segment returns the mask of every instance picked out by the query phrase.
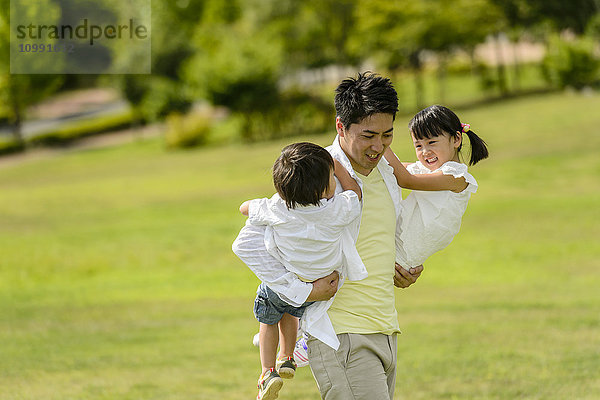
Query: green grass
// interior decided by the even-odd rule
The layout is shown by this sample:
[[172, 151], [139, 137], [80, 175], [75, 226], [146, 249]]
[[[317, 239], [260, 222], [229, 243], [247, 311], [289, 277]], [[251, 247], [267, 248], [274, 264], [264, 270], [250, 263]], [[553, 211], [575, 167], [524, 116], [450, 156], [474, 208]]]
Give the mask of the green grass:
[[[0, 168], [0, 396], [3, 400], [180, 399], [253, 399], [259, 367], [258, 352], [250, 342], [258, 327], [250, 309], [258, 280], [229, 250], [244, 221], [236, 209], [244, 199], [272, 194], [269, 169], [283, 144], [300, 138], [276, 142], [164, 153], [159, 139], [114, 148], [67, 153]], [[462, 230], [450, 247], [428, 259], [423, 277], [411, 289], [397, 291], [397, 306], [403, 334], [399, 337], [399, 369], [395, 397], [413, 399], [596, 399], [600, 397], [600, 228], [600, 137], [598, 132], [600, 97], [556, 94], [513, 100], [459, 112], [490, 145], [491, 158], [471, 169], [480, 185], [464, 217]], [[319, 394], [308, 369], [302, 367], [294, 381], [285, 384], [280, 399], [316, 399]], [[414, 158], [405, 129], [408, 117], [399, 116], [394, 148], [406, 161]], [[333, 139], [331, 134], [302, 138], [326, 145]]]

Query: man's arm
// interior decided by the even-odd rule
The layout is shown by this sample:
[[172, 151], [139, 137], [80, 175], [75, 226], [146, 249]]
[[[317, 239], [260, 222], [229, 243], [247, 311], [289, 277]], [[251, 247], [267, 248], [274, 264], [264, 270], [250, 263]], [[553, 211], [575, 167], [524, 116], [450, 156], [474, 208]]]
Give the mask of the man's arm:
[[307, 301], [316, 301], [327, 300], [333, 296], [337, 290], [338, 280], [337, 272], [311, 283], [302, 282], [295, 274], [286, 270], [284, 266], [267, 252], [264, 242], [265, 226], [251, 224], [247, 222], [232, 245], [232, 250], [252, 271], [262, 281], [279, 294], [282, 299], [292, 305], [299, 306]]
[[411, 285], [416, 282], [420, 275], [423, 270], [423, 265], [412, 268], [408, 271], [398, 264], [395, 264], [395, 268], [394, 285], [399, 288], [405, 288]]

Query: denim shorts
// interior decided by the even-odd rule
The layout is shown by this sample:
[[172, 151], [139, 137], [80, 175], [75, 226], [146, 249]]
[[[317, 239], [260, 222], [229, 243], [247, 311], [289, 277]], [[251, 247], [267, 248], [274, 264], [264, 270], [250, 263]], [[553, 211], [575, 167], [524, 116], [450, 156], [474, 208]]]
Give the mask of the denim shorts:
[[299, 307], [293, 306], [280, 299], [278, 295], [262, 282], [258, 287], [254, 305], [254, 315], [259, 322], [270, 325], [278, 323], [281, 319], [284, 313], [287, 313], [298, 318], [302, 316], [306, 308], [314, 302], [306, 302]]

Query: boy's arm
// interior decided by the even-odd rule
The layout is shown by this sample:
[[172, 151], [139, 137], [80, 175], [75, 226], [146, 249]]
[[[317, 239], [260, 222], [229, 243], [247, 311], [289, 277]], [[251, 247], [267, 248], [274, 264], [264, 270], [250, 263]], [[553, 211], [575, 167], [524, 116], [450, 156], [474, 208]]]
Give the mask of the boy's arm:
[[403, 164], [399, 160], [389, 146], [384, 154], [386, 159], [393, 168], [398, 185], [406, 189], [428, 191], [450, 190], [454, 192], [460, 192], [467, 188], [468, 184], [463, 177], [457, 178], [451, 175], [444, 175], [441, 171], [430, 174], [414, 175], [408, 172]]
[[339, 277], [335, 273], [311, 283], [302, 282], [294, 273], [287, 271], [283, 265], [268, 252], [264, 243], [265, 225], [256, 225], [246, 222], [232, 246], [233, 251], [252, 271], [256, 276], [273, 290], [278, 293], [283, 300], [292, 305], [298, 307], [307, 301], [322, 301], [330, 299], [337, 290]]
[[351, 190], [355, 192], [360, 200], [362, 199], [362, 192], [356, 180], [352, 178], [347, 170], [336, 160], [334, 160], [334, 173], [340, 182], [341, 186], [344, 191]]

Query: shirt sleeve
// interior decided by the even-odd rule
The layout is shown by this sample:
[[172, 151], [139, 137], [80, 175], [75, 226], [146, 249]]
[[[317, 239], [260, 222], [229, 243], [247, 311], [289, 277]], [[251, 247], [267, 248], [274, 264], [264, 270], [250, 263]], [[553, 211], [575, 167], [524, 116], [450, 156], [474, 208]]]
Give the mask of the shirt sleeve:
[[478, 185], [475, 179], [471, 174], [467, 172], [468, 170], [467, 166], [464, 164], [450, 161], [445, 163], [440, 169], [444, 175], [451, 175], [457, 178], [464, 178], [468, 185], [466, 189], [460, 193], [474, 193], [478, 190]]
[[248, 208], [248, 219], [252, 224], [257, 225], [267, 225], [269, 221], [268, 222], [269, 199], [265, 198], [255, 199], [250, 201]]
[[260, 280], [269, 286], [269, 288], [278, 293], [281, 298], [292, 306], [299, 307], [304, 303], [312, 290], [312, 284], [303, 282], [293, 273], [286, 270], [284, 266], [267, 251], [264, 241], [265, 229], [265, 225], [256, 225], [247, 221], [232, 245], [232, 250], [252, 271]]
[[336, 194], [333, 199], [333, 208], [334, 206], [333, 218], [341, 225], [346, 225], [353, 221], [361, 215], [361, 203], [356, 193], [350, 189], [341, 193]]

